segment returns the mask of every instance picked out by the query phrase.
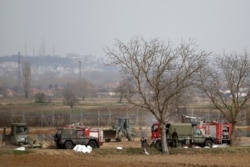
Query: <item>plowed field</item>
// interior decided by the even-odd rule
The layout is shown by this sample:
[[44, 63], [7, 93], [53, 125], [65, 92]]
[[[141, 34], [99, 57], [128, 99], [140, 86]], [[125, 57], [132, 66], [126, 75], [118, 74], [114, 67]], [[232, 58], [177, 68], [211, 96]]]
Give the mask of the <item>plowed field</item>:
[[[142, 152], [138, 154], [116, 154], [104, 151], [100, 153], [99, 151], [94, 151], [90, 153], [84, 153], [74, 152], [73, 150], [57, 149], [34, 149], [32, 153], [19, 155], [13, 154], [0, 154], [0, 167], [81, 167], [86, 166], [97, 167], [138, 167], [244, 167], [249, 166], [250, 162], [250, 152], [246, 153], [242, 152], [238, 153], [218, 153], [214, 154], [210, 153], [200, 154], [183, 154], [165, 155], [159, 154], [155, 155], [153, 154], [147, 155]], [[123, 142], [115, 142], [105, 143], [100, 149], [115, 149], [119, 146], [123, 148], [121, 152], [129, 148], [140, 148], [140, 141], [129, 142], [125, 141]], [[7, 148], [1, 147], [0, 151], [4, 152]], [[205, 149], [204, 147], [199, 149]]]
[[76, 153], [69, 151], [60, 150], [55, 152], [38, 152], [30, 154], [24, 155], [4, 155], [0, 156], [0, 166], [3, 167], [81, 167], [85, 166], [98, 167], [134, 167], [150, 167], [154, 166], [161, 167], [218, 167], [245, 167], [249, 166], [250, 162], [250, 154], [242, 154], [236, 155], [232, 154], [210, 155], [159, 155], [132, 155], [134, 156], [126, 155], [97, 155], [94, 153], [86, 154]]

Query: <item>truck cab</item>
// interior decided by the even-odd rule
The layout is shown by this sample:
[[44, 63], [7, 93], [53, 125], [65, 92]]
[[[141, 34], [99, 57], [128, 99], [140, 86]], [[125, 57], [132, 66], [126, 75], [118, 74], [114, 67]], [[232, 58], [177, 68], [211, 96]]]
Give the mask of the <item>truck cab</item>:
[[3, 135], [3, 142], [7, 143], [8, 144], [12, 144], [25, 147], [28, 148], [40, 148], [42, 147], [42, 143], [40, 143], [36, 144], [36, 140], [31, 136], [29, 134], [29, 128], [27, 124], [28, 123], [13, 123], [12, 122], [10, 130], [11, 129], [9, 134], [6, 134], [6, 128], [4, 128]]
[[11, 125], [11, 129], [10, 134], [6, 134], [6, 128], [4, 128], [3, 137], [5, 141], [10, 142], [13, 144], [17, 145], [21, 145], [28, 144], [28, 141], [29, 131], [28, 127], [26, 123], [12, 123]]

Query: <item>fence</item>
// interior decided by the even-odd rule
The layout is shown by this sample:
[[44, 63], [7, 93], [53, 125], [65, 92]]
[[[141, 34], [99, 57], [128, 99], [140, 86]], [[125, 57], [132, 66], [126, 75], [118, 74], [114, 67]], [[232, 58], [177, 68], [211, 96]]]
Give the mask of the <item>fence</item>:
[[[26, 122], [29, 126], [36, 127], [59, 127], [75, 123], [82, 123], [87, 126], [96, 127], [109, 127], [115, 124], [115, 118], [122, 117], [126, 117], [130, 119], [130, 123], [138, 127], [151, 127], [152, 123], [156, 121], [154, 117], [150, 112], [137, 109], [131, 109], [120, 111], [115, 110], [108, 108], [104, 110], [84, 110], [82, 109], [78, 110], [74, 110], [70, 109], [63, 111], [17, 111], [1, 111], [0, 124], [1, 127], [8, 126], [14, 122]], [[180, 108], [175, 116], [172, 120], [178, 121], [180, 120], [180, 116], [184, 114], [185, 115], [195, 116], [201, 120], [216, 121], [223, 121], [223, 117], [221, 113], [217, 111], [206, 110], [202, 109]], [[250, 125], [250, 112], [246, 110], [239, 113], [238, 119], [239, 125]]]
[[130, 119], [131, 124], [138, 126], [149, 126], [153, 123], [154, 119], [153, 115], [149, 112], [141, 111], [133, 111], [121, 112], [109, 110], [105, 111], [87, 111], [81, 110], [77, 111], [70, 110], [66, 111], [35, 111], [33, 112], [29, 111], [7, 112], [1, 111], [0, 126], [7, 126], [14, 122], [26, 122], [29, 126], [38, 127], [58, 127], [67, 125], [75, 123], [82, 123], [87, 126], [110, 126], [114, 124], [115, 118], [122, 117], [126, 117]]

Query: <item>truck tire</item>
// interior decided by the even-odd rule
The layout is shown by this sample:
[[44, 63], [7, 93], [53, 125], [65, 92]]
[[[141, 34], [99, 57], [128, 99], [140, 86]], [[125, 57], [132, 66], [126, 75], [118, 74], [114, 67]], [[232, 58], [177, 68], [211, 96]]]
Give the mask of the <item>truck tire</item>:
[[177, 145], [181, 147], [182, 147], [186, 144], [183, 143], [187, 143], [185, 141], [181, 140], [177, 142], [179, 143]]
[[161, 142], [159, 141], [157, 141], [155, 145], [155, 146], [157, 150], [161, 150], [162, 148]]
[[98, 145], [96, 141], [92, 140], [90, 140], [88, 144], [90, 146], [94, 149], [94, 148], [98, 148]]
[[107, 138], [106, 137], [105, 142], [111, 142], [111, 138]]
[[156, 147], [154, 143], [152, 143], [148, 146], [151, 147]]
[[73, 143], [70, 141], [66, 141], [64, 145], [66, 149], [73, 149]]
[[118, 136], [116, 139], [116, 142], [121, 142], [122, 141], [122, 137]]
[[56, 144], [56, 148], [61, 149], [63, 147], [59, 144]]
[[211, 147], [213, 146], [213, 142], [211, 140], [207, 140], [206, 139], [205, 144], [204, 146], [212, 148]]

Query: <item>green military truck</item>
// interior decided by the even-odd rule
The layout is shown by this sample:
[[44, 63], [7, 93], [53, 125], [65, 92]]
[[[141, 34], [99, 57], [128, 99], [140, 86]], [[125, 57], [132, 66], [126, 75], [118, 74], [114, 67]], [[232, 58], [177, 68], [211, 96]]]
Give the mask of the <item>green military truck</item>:
[[[173, 146], [173, 141], [172, 134], [175, 128], [178, 135], [178, 146], [193, 146], [195, 145], [205, 147], [203, 146], [212, 147], [214, 143], [214, 139], [213, 137], [204, 135], [199, 128], [191, 123], [171, 123], [173, 124], [168, 123], [167, 125], [166, 123], [166, 135], [168, 146]], [[154, 146], [160, 149], [161, 147], [161, 134], [160, 123], [154, 123], [151, 128], [151, 139], [152, 141], [151, 146]]]

